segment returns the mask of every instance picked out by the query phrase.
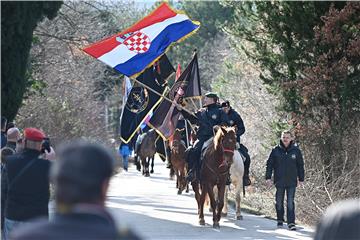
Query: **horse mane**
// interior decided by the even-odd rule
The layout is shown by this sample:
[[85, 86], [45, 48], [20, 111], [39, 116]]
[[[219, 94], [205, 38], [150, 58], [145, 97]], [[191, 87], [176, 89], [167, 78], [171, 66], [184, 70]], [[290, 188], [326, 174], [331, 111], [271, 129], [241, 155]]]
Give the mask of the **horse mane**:
[[222, 132], [221, 126], [217, 131], [214, 137], [213, 142], [214, 146], [214, 150], [216, 150], [217, 149], [221, 139], [224, 135], [223, 130]]

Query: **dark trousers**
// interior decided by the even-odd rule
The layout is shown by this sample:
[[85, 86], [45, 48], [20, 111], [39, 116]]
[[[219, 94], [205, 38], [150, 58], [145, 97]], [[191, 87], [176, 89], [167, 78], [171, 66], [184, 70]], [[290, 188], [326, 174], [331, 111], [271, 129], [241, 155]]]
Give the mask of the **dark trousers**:
[[287, 222], [288, 224], [293, 223], [295, 224], [295, 205], [294, 200], [296, 187], [276, 187], [276, 204], [275, 204], [277, 215], [277, 220], [280, 221], [284, 222], [284, 199], [285, 193], [286, 191], [287, 199]]
[[199, 170], [201, 165], [201, 150], [203, 146], [205, 141], [200, 140], [196, 142], [196, 144], [192, 148], [189, 153], [187, 159], [186, 158], [188, 165], [189, 169], [193, 169], [194, 168], [197, 170]]
[[241, 154], [245, 157], [244, 166], [244, 175], [249, 175], [249, 170], [251, 161], [250, 160], [250, 155], [248, 153], [248, 149], [242, 144], [240, 144], [240, 148], [238, 149]]

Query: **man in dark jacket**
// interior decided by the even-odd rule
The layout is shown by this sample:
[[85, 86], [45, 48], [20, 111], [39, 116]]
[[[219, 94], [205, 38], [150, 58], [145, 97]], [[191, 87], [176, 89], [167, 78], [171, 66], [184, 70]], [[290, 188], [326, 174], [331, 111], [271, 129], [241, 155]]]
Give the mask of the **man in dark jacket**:
[[245, 132], [245, 127], [242, 119], [240, 115], [236, 110], [231, 107], [229, 101], [224, 101], [221, 105], [224, 111], [227, 115], [229, 119], [229, 126], [236, 126], [237, 128], [236, 137], [237, 135], [237, 148], [240, 153], [245, 157], [244, 166], [244, 171], [243, 182], [244, 186], [249, 186], [251, 183], [249, 176], [250, 160], [250, 156], [248, 153], [248, 149], [242, 144], [241, 143], [240, 138]]
[[24, 131], [24, 136], [25, 142], [23, 151], [7, 157], [5, 166], [6, 170], [6, 175], [2, 176], [2, 190], [7, 192], [7, 197], [5, 207], [5, 221], [4, 230], [5, 238], [8, 238], [10, 232], [19, 225], [30, 220], [30, 219], [42, 216], [48, 216], [48, 205], [50, 193], [49, 190], [49, 175], [50, 163], [48, 160], [40, 159], [39, 156], [41, 153], [42, 142], [45, 136], [43, 132], [35, 128], [26, 128]]
[[207, 93], [204, 98], [204, 106], [198, 111], [193, 115], [183, 110], [181, 112], [185, 119], [188, 119], [191, 123], [199, 126], [197, 134], [198, 139], [194, 146], [189, 152], [187, 159], [188, 165], [190, 170], [187, 176], [187, 180], [190, 182], [194, 180], [194, 169], [198, 176], [201, 165], [201, 151], [204, 144], [209, 139], [214, 136], [213, 127], [216, 125], [228, 125], [228, 118], [224, 111], [219, 107], [218, 100], [218, 96], [214, 93]]
[[292, 140], [292, 136], [290, 131], [284, 131], [281, 136], [280, 144], [273, 149], [267, 161], [266, 172], [266, 182], [269, 188], [272, 184], [271, 180], [272, 172], [274, 171], [274, 182], [276, 189], [276, 201], [277, 223], [278, 227], [282, 227], [284, 220], [284, 196], [286, 191], [287, 197], [287, 222], [289, 230], [296, 230], [295, 221], [295, 206], [294, 202], [295, 192], [297, 185], [303, 186], [304, 178], [304, 163], [301, 151], [297, 146], [295, 146]]
[[109, 151], [98, 145], [84, 142], [75, 142], [64, 148], [58, 155], [59, 156], [51, 170], [51, 179], [55, 185], [55, 195], [57, 211], [54, 217], [49, 221], [40, 219], [28, 225], [25, 225], [13, 232], [12, 239], [16, 240], [35, 239], [39, 240], [48, 239], [60, 240], [67, 239], [104, 239], [108, 240], [123, 239], [138, 239], [140, 238], [127, 228], [119, 229], [113, 218], [105, 209], [105, 201], [110, 179], [113, 173], [115, 160]]

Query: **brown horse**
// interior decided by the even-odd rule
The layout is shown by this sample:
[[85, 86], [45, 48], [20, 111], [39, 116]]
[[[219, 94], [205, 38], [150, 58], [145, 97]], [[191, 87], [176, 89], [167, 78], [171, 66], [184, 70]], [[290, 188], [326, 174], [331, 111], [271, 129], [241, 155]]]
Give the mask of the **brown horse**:
[[[220, 227], [219, 222], [221, 218], [221, 214], [224, 203], [224, 196], [227, 176], [233, 160], [234, 151], [236, 146], [236, 132], [234, 127], [223, 127], [215, 126], [214, 129], [216, 133], [210, 145], [206, 148], [202, 163], [200, 174], [201, 196], [200, 194], [199, 183], [195, 181], [192, 184], [198, 205], [199, 223], [201, 225], [205, 225], [204, 214], [204, 204], [206, 195], [209, 195], [211, 207], [213, 210], [213, 227], [216, 228]], [[215, 185], [218, 189], [218, 201], [216, 202], [213, 190]]]
[[170, 149], [171, 147], [171, 153], [170, 158], [172, 166], [173, 169], [176, 175], [176, 186], [178, 189], [178, 194], [181, 194], [184, 189], [186, 188], [186, 192], [189, 192], [189, 188], [187, 182], [185, 178], [186, 172], [186, 167], [187, 169], [185, 158], [185, 151], [186, 149], [185, 144], [182, 140], [182, 132], [185, 130], [176, 129], [173, 135], [171, 144]]

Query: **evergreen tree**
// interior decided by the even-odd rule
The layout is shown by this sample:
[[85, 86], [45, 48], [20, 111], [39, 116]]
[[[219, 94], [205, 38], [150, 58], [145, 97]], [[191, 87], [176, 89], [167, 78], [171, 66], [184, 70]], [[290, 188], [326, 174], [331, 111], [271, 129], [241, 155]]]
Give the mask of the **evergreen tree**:
[[50, 19], [54, 18], [62, 3], [53, 1], [49, 2], [43, 1], [32, 2], [10, 1], [3, 2], [2, 0], [1, 5], [1, 80], [2, 84], [1, 91], [1, 105], [2, 115], [7, 117], [10, 121], [15, 118], [17, 112], [21, 105], [24, 94], [26, 90], [31, 84], [26, 73], [30, 48], [31, 48], [33, 32], [38, 22], [45, 16]]
[[[234, 45], [245, 51], [248, 56], [260, 65], [263, 72], [260, 76], [266, 84], [269, 84], [276, 93], [282, 84], [294, 81], [298, 78], [301, 71], [308, 67], [313, 65], [317, 60], [313, 50], [315, 39], [314, 27], [322, 23], [320, 18], [328, 12], [332, 2], [288, 2], [284, 1], [246, 2], [242, 2], [224, 1], [225, 6], [234, 8], [233, 14], [230, 18], [229, 23], [225, 28], [228, 33], [241, 39], [243, 41], [234, 42]], [[296, 87], [281, 89], [285, 100], [281, 109], [291, 112], [298, 112], [300, 99]], [[345, 4], [345, 2], [336, 2], [335, 7], [341, 9]], [[247, 41], [253, 44], [252, 48], [244, 45]]]

